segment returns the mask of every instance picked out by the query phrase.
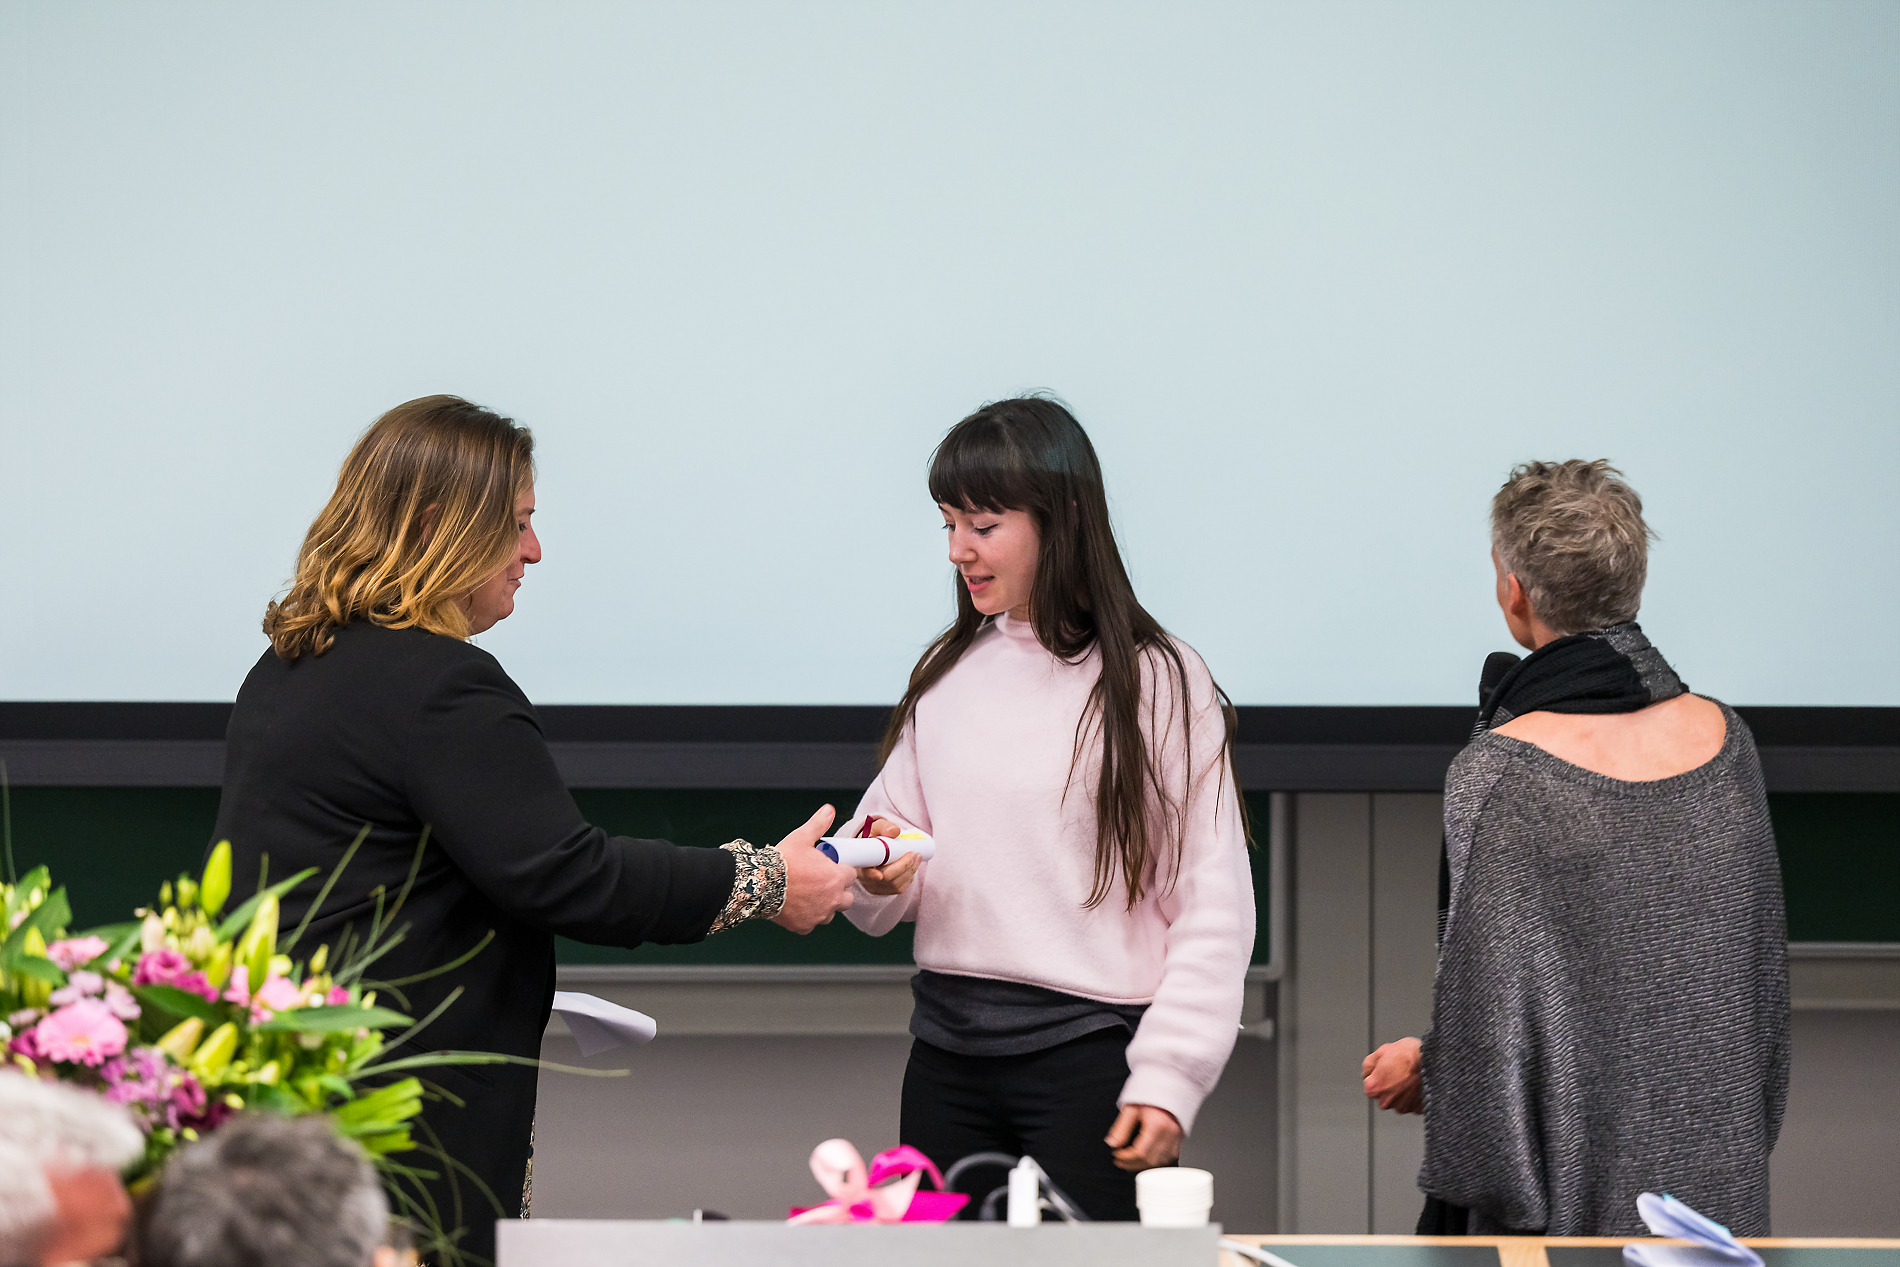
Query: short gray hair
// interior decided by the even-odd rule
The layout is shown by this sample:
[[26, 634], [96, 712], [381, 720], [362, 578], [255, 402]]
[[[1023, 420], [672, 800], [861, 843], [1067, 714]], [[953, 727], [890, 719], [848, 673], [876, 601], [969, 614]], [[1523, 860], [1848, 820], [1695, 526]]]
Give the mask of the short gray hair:
[[0, 1071], [0, 1142], [12, 1144], [43, 1166], [120, 1171], [144, 1153], [145, 1138], [125, 1109], [90, 1092], [12, 1071]]
[[36, 1267], [56, 1213], [56, 1204], [42, 1167], [25, 1149], [9, 1141], [0, 1141], [0, 1267]]
[[40, 1248], [53, 1230], [57, 1207], [44, 1173], [47, 1168], [122, 1170], [144, 1153], [144, 1137], [123, 1108], [77, 1088], [7, 1070], [0, 1072], [0, 1267], [24, 1267], [38, 1262]]
[[286, 1118], [259, 1113], [233, 1119], [203, 1139], [180, 1150], [165, 1167], [140, 1239], [140, 1261], [148, 1267], [247, 1267], [264, 1262], [277, 1267], [367, 1267], [388, 1237], [388, 1206], [373, 1168], [361, 1148], [338, 1137], [330, 1120], [320, 1117]]
[[1648, 546], [1655, 537], [1643, 519], [1641, 499], [1606, 458], [1590, 461], [1574, 459], [1561, 462], [1531, 462], [1517, 466], [1491, 502], [1492, 544], [1506, 570], [1516, 576], [1536, 616], [1559, 635], [1594, 631], [1635, 619], [1646, 580]]

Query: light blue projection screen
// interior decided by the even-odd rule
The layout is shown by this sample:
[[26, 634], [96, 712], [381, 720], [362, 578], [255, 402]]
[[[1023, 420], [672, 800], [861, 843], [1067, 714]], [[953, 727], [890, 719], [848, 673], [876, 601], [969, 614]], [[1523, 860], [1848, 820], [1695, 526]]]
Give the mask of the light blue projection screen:
[[1743, 704], [1900, 704], [1895, 552], [1900, 533], [1900, 7], [1889, 3], [1101, 3], [163, 3], [11, 2], [0, 8], [0, 396], [10, 564], [0, 625], [0, 699], [229, 700], [264, 644], [257, 626], [354, 435], [383, 409], [419, 394], [457, 392], [536, 429], [544, 563], [531, 570], [515, 617], [483, 639], [536, 700], [549, 703], [887, 703], [950, 610], [950, 576], [922, 475], [941, 433], [984, 400], [1037, 388], [1061, 394], [1093, 433], [1140, 596], [1243, 704], [1460, 704], [1506, 635], [1491, 598], [1485, 503], [1515, 461], [1610, 456], [1629, 474], [1660, 533], [1643, 621], [1694, 688]]

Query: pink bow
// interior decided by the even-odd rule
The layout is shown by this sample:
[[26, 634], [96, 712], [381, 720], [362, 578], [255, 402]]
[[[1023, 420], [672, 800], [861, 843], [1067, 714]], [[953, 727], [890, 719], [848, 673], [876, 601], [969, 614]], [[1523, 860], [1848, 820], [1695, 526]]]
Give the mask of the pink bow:
[[[944, 1181], [938, 1168], [918, 1150], [904, 1145], [876, 1154], [868, 1171], [858, 1150], [846, 1139], [829, 1139], [815, 1148], [810, 1157], [810, 1170], [831, 1199], [815, 1207], [790, 1209], [787, 1222], [794, 1224], [821, 1224], [921, 1222], [945, 1221], [957, 1213], [970, 1199], [964, 1194], [941, 1191]], [[928, 1173], [938, 1191], [916, 1191], [924, 1173]]]

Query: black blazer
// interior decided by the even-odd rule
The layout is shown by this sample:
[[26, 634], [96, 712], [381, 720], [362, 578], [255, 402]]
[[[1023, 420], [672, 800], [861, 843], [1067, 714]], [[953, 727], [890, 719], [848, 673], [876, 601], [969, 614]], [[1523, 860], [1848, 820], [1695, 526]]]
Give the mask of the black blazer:
[[[385, 887], [392, 903], [406, 876], [423, 826], [431, 830], [419, 876], [396, 922], [410, 926], [405, 940], [369, 970], [369, 977], [390, 981], [441, 966], [467, 952], [491, 928], [496, 938], [466, 966], [405, 988], [409, 1013], [420, 1019], [457, 985], [466, 993], [413, 1042], [420, 1050], [473, 1049], [536, 1057], [554, 991], [554, 934], [620, 947], [700, 941], [731, 895], [736, 869], [728, 851], [614, 837], [586, 823], [555, 769], [532, 706], [492, 655], [466, 642], [413, 629], [392, 630], [359, 620], [337, 631], [331, 650], [287, 664], [268, 650], [251, 670], [238, 696], [228, 731], [225, 778], [214, 840], [233, 842], [235, 896], [254, 892], [260, 855], [269, 854], [269, 875], [279, 880], [312, 865], [321, 871], [283, 900], [283, 936], [294, 928], [355, 835], [368, 823], [373, 831], [295, 949], [298, 959], [337, 941], [346, 924], [366, 933], [376, 885]], [[377, 1002], [401, 1007], [387, 992]]]

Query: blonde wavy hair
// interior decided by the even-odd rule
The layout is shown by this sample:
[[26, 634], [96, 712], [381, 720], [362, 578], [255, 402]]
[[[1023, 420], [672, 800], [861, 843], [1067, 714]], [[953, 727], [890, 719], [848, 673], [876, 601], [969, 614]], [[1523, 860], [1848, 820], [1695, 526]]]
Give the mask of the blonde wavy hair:
[[469, 636], [465, 599], [507, 564], [518, 542], [515, 503], [534, 478], [532, 433], [513, 421], [455, 396], [439, 395], [411, 400], [383, 414], [362, 434], [343, 464], [333, 496], [306, 533], [289, 593], [268, 607], [262, 626], [279, 658], [288, 661], [328, 651], [337, 629], [360, 617], [389, 628], [415, 627], [458, 638]]

